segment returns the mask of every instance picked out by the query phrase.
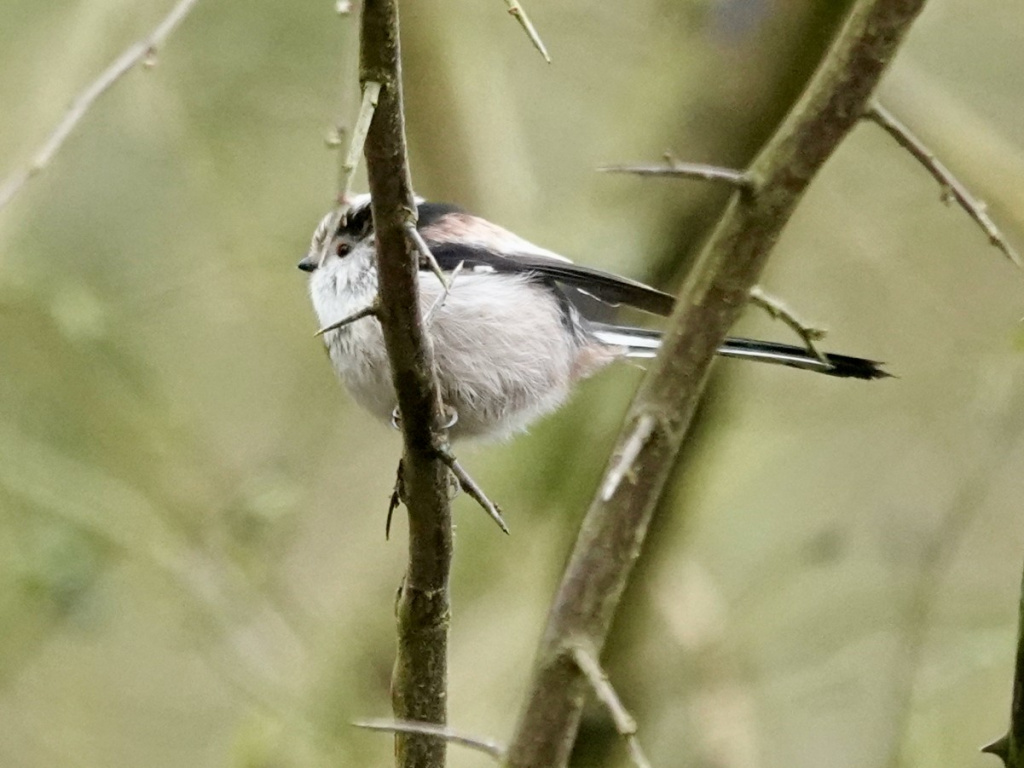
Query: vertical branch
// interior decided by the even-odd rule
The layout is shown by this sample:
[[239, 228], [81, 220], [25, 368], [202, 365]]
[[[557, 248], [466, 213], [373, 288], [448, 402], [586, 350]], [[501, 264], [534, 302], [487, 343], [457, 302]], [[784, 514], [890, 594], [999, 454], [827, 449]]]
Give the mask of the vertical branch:
[[[409, 562], [398, 606], [398, 648], [392, 683], [393, 709], [397, 720], [444, 724], [446, 720], [447, 636], [449, 617], [448, 583], [452, 546], [447, 467], [438, 458], [442, 435], [441, 405], [431, 346], [424, 330], [419, 303], [417, 256], [411, 248], [404, 227], [415, 220], [416, 209], [408, 166], [403, 113], [397, 0], [365, 0], [362, 11], [360, 81], [381, 83], [378, 105], [366, 139], [365, 152], [378, 250], [379, 288], [379, 314], [398, 400], [404, 444], [403, 461], [404, 498], [409, 515]], [[445, 761], [445, 741], [423, 734], [400, 733], [396, 735], [396, 764], [402, 768], [442, 768]]]
[[623, 478], [593, 500], [557, 592], [539, 648], [533, 679], [509, 749], [507, 765], [517, 768], [559, 768], [567, 763], [579, 722], [587, 685], [584, 675], [572, 659], [572, 648], [582, 642], [600, 654], [630, 573], [640, 553], [652, 513], [679, 450], [706, 381], [715, 352], [746, 303], [771, 250], [812, 179], [862, 115], [881, 76], [922, 7], [925, 0], [859, 0], [798, 104], [749, 169], [752, 186], [734, 197], [685, 282], [659, 354], [636, 395], [614, 454], [631, 458], [629, 467], [614, 461], [611, 470]]

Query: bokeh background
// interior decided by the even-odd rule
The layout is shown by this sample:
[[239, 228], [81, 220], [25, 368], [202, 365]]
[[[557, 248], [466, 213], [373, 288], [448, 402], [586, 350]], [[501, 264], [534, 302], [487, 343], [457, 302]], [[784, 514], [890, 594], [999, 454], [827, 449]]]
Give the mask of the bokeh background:
[[[351, 729], [351, 719], [388, 715], [395, 592], [407, 545], [402, 518], [386, 543], [383, 516], [399, 451], [398, 435], [359, 412], [332, 378], [296, 263], [335, 191], [338, 159], [323, 137], [354, 114], [354, 19], [335, 16], [332, 1], [199, 3], [149, 70], [133, 71], [97, 104], [50, 167], [0, 214], [0, 766], [22, 768], [389, 765], [390, 738]], [[996, 765], [976, 750], [1006, 728], [1024, 536], [1024, 366], [1021, 355], [1024, 279], [958, 209], [941, 205], [936, 184], [874, 125], [860, 126], [816, 181], [774, 255], [763, 286], [830, 331], [827, 348], [886, 360], [896, 379], [864, 384], [728, 362], [720, 363], [605, 656], [655, 765], [726, 768]], [[677, 157], [729, 165], [746, 163], [791, 103], [847, 6], [836, 0], [635, 0], [627, 4], [536, 0], [528, 7], [555, 60], [546, 65], [498, 1], [404, 2], [405, 72], [413, 177], [422, 195], [458, 202], [572, 258], [674, 288], [725, 200], [721, 188], [596, 174], [599, 164]], [[466, 499], [458, 499], [451, 646], [451, 723], [502, 740], [510, 734], [553, 588], [641, 370], [625, 365], [589, 381], [566, 409], [510, 443], [462, 447], [463, 461], [506, 511], [513, 535], [505, 537]], [[1014, 0], [931, 0], [882, 89], [883, 99], [981, 196], [1017, 246], [1024, 245], [1024, 6]], [[0, 6], [0, 174], [22, 168], [76, 93], [125, 47], [151, 30], [171, 0], [5, 0]], [[597, 707], [585, 716], [577, 765], [626, 765], [626, 755]], [[737, 331], [787, 340], [787, 329], [751, 309]], [[484, 757], [453, 748], [452, 766], [480, 765]]]

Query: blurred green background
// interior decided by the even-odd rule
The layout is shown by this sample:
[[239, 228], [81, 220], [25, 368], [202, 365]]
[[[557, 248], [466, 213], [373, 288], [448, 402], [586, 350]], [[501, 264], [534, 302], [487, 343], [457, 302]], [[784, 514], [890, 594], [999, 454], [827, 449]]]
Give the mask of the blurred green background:
[[[394, 593], [402, 573], [406, 543], [401, 518], [386, 543], [383, 517], [400, 447], [397, 435], [354, 408], [323, 357], [297, 262], [335, 191], [337, 160], [323, 136], [354, 113], [354, 19], [335, 16], [332, 2], [199, 3], [149, 71], [133, 71], [95, 106], [54, 163], [0, 214], [0, 766], [387, 766], [391, 739], [350, 728], [351, 719], [388, 715]], [[827, 348], [886, 360], [898, 378], [870, 384], [721, 362], [605, 656], [655, 765], [726, 768], [996, 765], [976, 749], [1002, 733], [1007, 719], [1021, 561], [1024, 442], [1023, 280], [960, 210], [940, 205], [937, 185], [875, 126], [862, 125], [829, 164], [784, 235], [763, 286], [830, 331]], [[667, 149], [682, 159], [742, 165], [764, 140], [805, 80], [846, 6], [834, 0], [639, 0], [626, 4], [536, 1], [527, 6], [555, 61], [547, 66], [497, 0], [403, 3], [406, 89], [412, 166], [418, 192], [470, 208], [585, 263], [674, 287], [725, 199], [717, 187], [595, 174], [602, 163], [658, 160]], [[591, 380], [564, 410], [508, 444], [462, 447], [462, 460], [507, 512], [508, 539], [464, 497], [457, 500], [449, 717], [457, 728], [502, 739], [510, 734], [552, 590], [641, 371], [625, 365]], [[881, 91], [885, 100], [984, 199], [1013, 242], [1024, 246], [1024, 6], [1014, 0], [931, 0]], [[168, 11], [171, 0], [5, 0], [0, 6], [0, 174], [22, 167], [81, 87]], [[626, 765], [626, 755], [597, 707], [584, 718], [578, 765]], [[737, 331], [788, 340], [787, 329], [750, 310]], [[452, 766], [481, 765], [486, 758], [453, 748]]]

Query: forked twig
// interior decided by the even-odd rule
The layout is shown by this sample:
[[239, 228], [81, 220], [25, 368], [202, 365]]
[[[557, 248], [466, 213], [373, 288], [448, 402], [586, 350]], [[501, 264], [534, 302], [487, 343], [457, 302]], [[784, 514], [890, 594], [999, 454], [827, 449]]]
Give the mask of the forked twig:
[[1024, 268], [1020, 254], [1008, 241], [987, 212], [985, 204], [971, 193], [964, 185], [927, 146], [887, 109], [875, 100], [869, 105], [866, 116], [886, 131], [898, 144], [912, 155], [933, 177], [939, 183], [943, 202], [954, 201], [979, 225], [986, 235], [990, 244], [1001, 250], [1006, 257], [1019, 268]]
[[808, 351], [824, 364], [832, 366], [826, 355], [818, 349], [815, 342], [819, 341], [827, 335], [827, 330], [811, 326], [801, 320], [780, 300], [765, 293], [759, 286], [755, 286], [749, 293], [749, 298], [751, 302], [766, 312], [769, 316], [786, 324], [800, 337]]
[[179, 25], [196, 4], [197, 0], [180, 0], [148, 36], [133, 44], [108, 66], [97, 78], [75, 97], [64, 116], [37, 152], [28, 167], [13, 173], [0, 185], [0, 211], [8, 204], [30, 179], [46, 168], [50, 162], [97, 99], [139, 63], [143, 63], [146, 67], [155, 65], [155, 56], [168, 37]]
[[378, 305], [374, 303], [336, 322], [321, 328], [314, 334], [314, 337], [318, 337], [332, 331], [337, 330], [361, 319], [371, 316], [377, 317], [379, 313]]
[[508, 9], [508, 13], [514, 17], [522, 27], [535, 47], [550, 65], [551, 59], [545, 46], [537, 31], [523, 8], [517, 0], [505, 0]]
[[638, 727], [636, 722], [622, 703], [604, 670], [601, 667], [595, 655], [582, 645], [574, 645], [571, 650], [573, 661], [586, 677], [598, 698], [609, 711], [617, 731], [625, 740], [631, 757], [637, 768], [652, 768], [636, 737]]
[[482, 507], [485, 512], [489, 515], [505, 534], [509, 534], [509, 530], [501, 514], [499, 507], [488, 498], [485, 493], [461, 465], [448, 446], [445, 445], [438, 449], [438, 456], [454, 474], [462, 490]]
[[437, 737], [447, 742], [470, 748], [486, 754], [499, 762], [503, 760], [505, 755], [505, 747], [496, 741], [468, 735], [446, 726], [438, 724], [410, 721], [376, 720], [364, 720], [352, 722], [353, 727], [379, 732], [418, 734]]

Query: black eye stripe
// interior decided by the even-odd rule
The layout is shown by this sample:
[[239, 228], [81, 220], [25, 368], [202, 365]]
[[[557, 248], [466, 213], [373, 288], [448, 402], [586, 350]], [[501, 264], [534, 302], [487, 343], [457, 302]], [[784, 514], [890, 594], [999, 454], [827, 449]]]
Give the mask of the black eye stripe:
[[[373, 228], [371, 204], [367, 203], [348, 211], [339, 224], [336, 236], [347, 235], [361, 239], [370, 233]], [[430, 225], [449, 213], [462, 213], [462, 209], [457, 206], [441, 203], [431, 203], [423, 202], [418, 207], [418, 227], [422, 228]]]
[[366, 204], [357, 208], [350, 210], [340, 223], [336, 236], [346, 235], [361, 238], [368, 234], [372, 227], [372, 213], [370, 205]]

